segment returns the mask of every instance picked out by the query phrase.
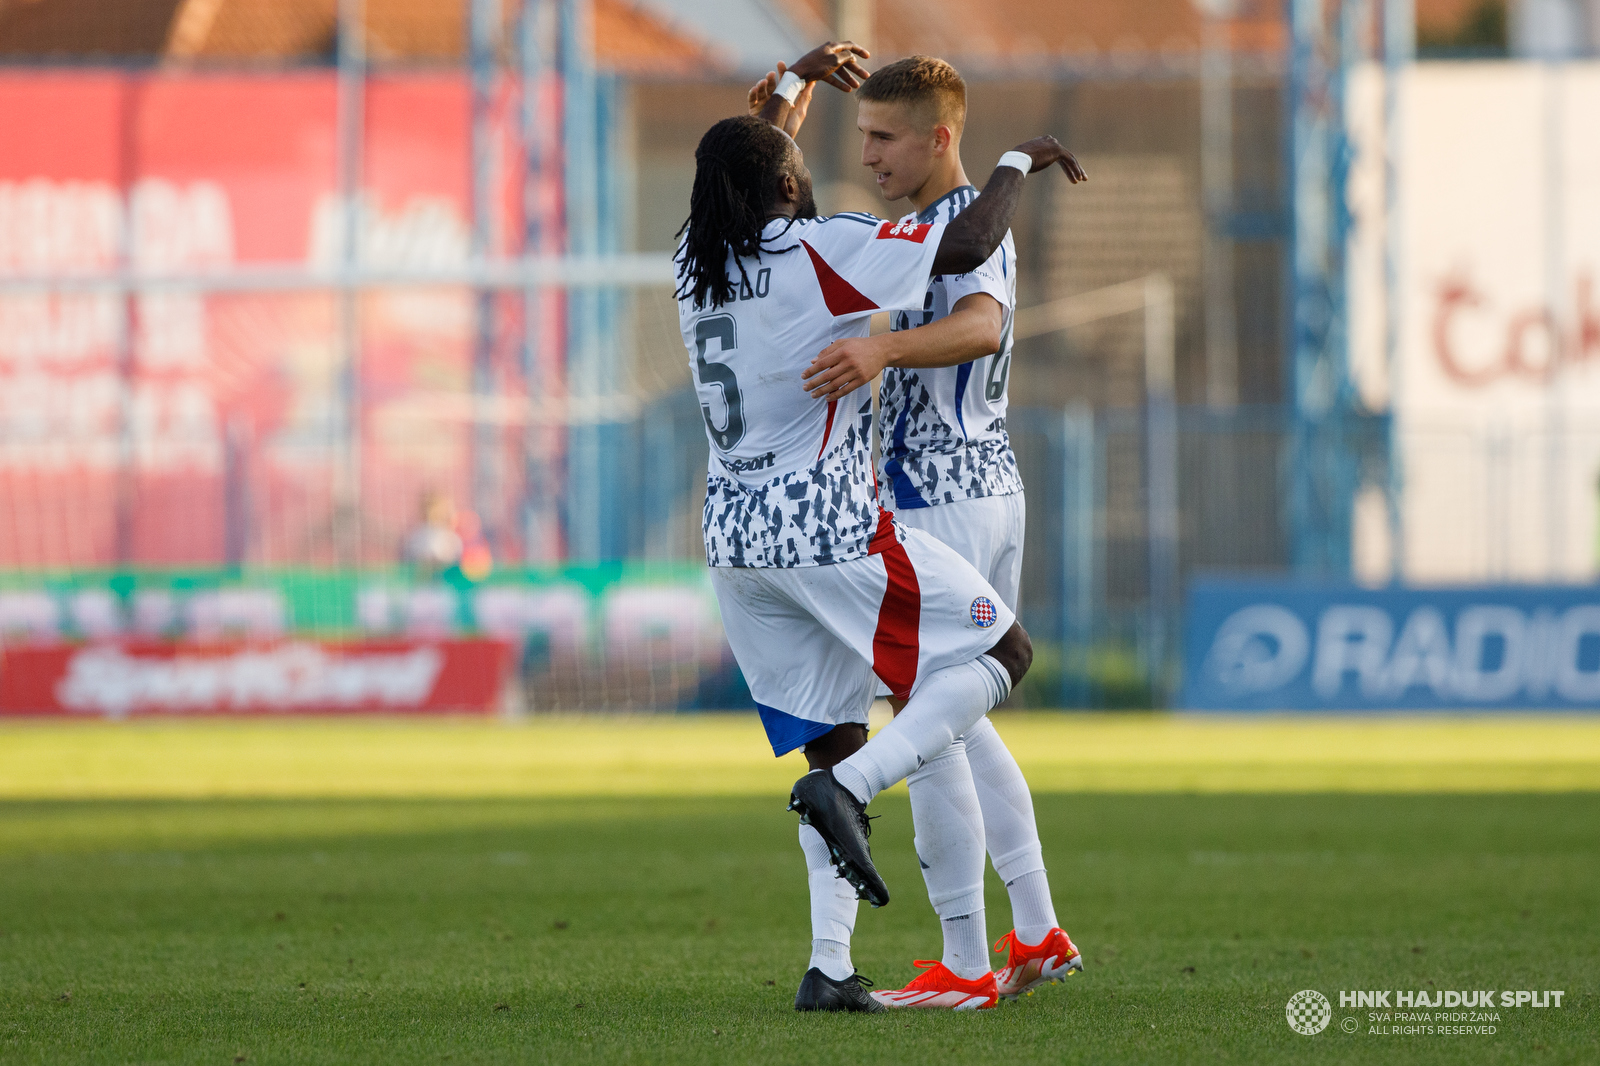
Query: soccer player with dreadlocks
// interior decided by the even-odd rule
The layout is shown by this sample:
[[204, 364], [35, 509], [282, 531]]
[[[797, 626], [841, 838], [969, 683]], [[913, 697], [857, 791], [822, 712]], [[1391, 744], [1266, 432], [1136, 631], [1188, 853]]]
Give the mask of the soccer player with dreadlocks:
[[[848, 91], [860, 85], [865, 51], [845, 43], [818, 47], [788, 69], [757, 117], [729, 118], [714, 125], [700, 141], [689, 216], [677, 256], [680, 323], [711, 446], [704, 523], [707, 557], [726, 630], [776, 755], [803, 747], [812, 771], [795, 783], [789, 806], [799, 813], [812, 894], [813, 956], [795, 999], [797, 1010], [883, 1010], [864, 990], [848, 958], [858, 896], [881, 907], [889, 895], [871, 860], [865, 809], [875, 795], [938, 756], [1008, 694], [1032, 662], [1030, 640], [993, 587], [965, 560], [930, 535], [902, 526], [879, 506], [870, 450], [871, 397], [841, 401], [808, 398], [801, 377], [817, 353], [837, 339], [866, 336], [873, 312], [921, 307], [930, 276], [974, 271], [1003, 240], [1027, 174], [1059, 164], [1073, 181], [1083, 178], [1074, 158], [1051, 137], [1036, 138], [1005, 154], [979, 196], [952, 222], [898, 224], [850, 212], [818, 219], [803, 155], [782, 128], [806, 84], [825, 79]], [[905, 706], [893, 722], [867, 741], [865, 710], [880, 679]], [[968, 1007], [993, 1006], [993, 993], [969, 998]]]
[[[840, 339], [821, 352], [804, 376], [814, 398], [836, 402], [881, 376], [878, 428], [883, 451], [880, 490], [899, 521], [933, 535], [967, 560], [996, 588], [1006, 606], [1017, 611], [1025, 526], [1025, 493], [1006, 428], [1011, 329], [1019, 265], [1010, 233], [986, 263], [968, 274], [936, 275], [928, 284], [921, 308], [892, 315], [891, 332], [876, 337]], [[1057, 921], [1028, 783], [994, 727], [985, 716], [937, 758], [918, 768], [908, 781], [919, 863], [944, 935], [944, 955], [901, 989], [874, 991], [873, 997], [891, 1007], [945, 1008], [993, 982], [1001, 998], [1013, 998], [1083, 967], [1081, 953]], [[911, 208], [901, 224], [953, 220], [978, 196], [962, 166], [960, 147], [966, 116], [966, 83], [945, 60], [919, 54], [876, 70], [856, 93], [863, 144], [861, 162], [872, 170], [885, 201], [908, 200]], [[1010, 897], [1015, 926], [1000, 939], [1008, 960], [991, 976], [984, 925], [983, 869], [986, 848]], [[751, 110], [763, 107], [778, 82], [776, 71], [750, 89]], [[784, 126], [794, 136], [805, 117], [798, 107]]]

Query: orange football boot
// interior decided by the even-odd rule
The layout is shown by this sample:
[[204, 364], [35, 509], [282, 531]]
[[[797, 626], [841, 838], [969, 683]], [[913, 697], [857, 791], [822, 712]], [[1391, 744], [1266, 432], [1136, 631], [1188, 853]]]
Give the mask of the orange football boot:
[[1033, 946], [1025, 945], [1018, 939], [1014, 930], [1007, 933], [994, 945], [997, 952], [1009, 945], [1008, 962], [995, 974], [998, 993], [1001, 998], [1014, 999], [1044, 983], [1060, 981], [1083, 968], [1081, 954], [1065, 931], [1058, 927], [1053, 929], [1040, 944]]
[[965, 980], [958, 977], [939, 960], [917, 960], [913, 964], [925, 970], [902, 989], [872, 991], [871, 998], [889, 1008], [949, 1009], [957, 1011], [994, 1008], [999, 1002], [994, 973], [987, 973], [977, 979]]

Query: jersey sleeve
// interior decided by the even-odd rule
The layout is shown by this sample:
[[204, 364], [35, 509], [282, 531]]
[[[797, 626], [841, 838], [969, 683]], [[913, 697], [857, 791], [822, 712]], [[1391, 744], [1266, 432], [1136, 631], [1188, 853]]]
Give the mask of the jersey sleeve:
[[837, 318], [854, 318], [884, 310], [922, 307], [932, 267], [946, 224], [898, 223], [875, 219], [866, 223], [867, 216], [835, 216], [822, 225], [813, 226], [801, 239], [802, 250], [810, 260], [830, 312]]
[[1012, 300], [1008, 275], [1015, 267], [1009, 232], [994, 253], [978, 268], [965, 274], [945, 276], [945, 288], [951, 310], [962, 298], [977, 293], [987, 294], [999, 302], [1002, 308], [1010, 308]]

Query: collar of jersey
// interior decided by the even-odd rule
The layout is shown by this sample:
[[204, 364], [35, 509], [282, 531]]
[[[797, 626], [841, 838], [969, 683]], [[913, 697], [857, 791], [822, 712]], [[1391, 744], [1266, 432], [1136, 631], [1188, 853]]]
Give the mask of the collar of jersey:
[[968, 190], [979, 192], [973, 185], [967, 184], [952, 190], [931, 204], [917, 215], [917, 222], [925, 224], [937, 221], [936, 212], [938, 207], [945, 202]]
[[767, 247], [764, 242], [772, 239], [776, 239], [776, 235], [768, 237], [769, 228], [775, 225], [782, 227], [781, 232], [786, 235], [792, 232], [794, 227], [803, 225], [808, 220], [794, 219], [779, 216], [768, 219], [763, 223], [761, 231], [761, 239], [763, 243], [763, 250], [773, 252], [782, 252], [791, 250], [798, 246], [798, 240], [783, 248], [775, 247]]

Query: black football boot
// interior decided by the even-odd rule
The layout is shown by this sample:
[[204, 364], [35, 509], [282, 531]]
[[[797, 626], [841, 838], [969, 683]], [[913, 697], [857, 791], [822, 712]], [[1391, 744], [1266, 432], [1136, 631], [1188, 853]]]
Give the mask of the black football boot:
[[870, 834], [870, 825], [863, 806], [827, 769], [807, 774], [794, 784], [788, 809], [799, 812], [801, 823], [811, 825], [825, 841], [839, 875], [856, 888], [858, 897], [878, 908], [890, 902], [887, 887], [873, 864], [867, 839]]
[[840, 981], [835, 981], [813, 966], [804, 976], [795, 997], [795, 1010], [800, 1011], [862, 1012], [867, 1013], [885, 1012], [887, 1008], [870, 997], [864, 986], [872, 983], [856, 973]]

